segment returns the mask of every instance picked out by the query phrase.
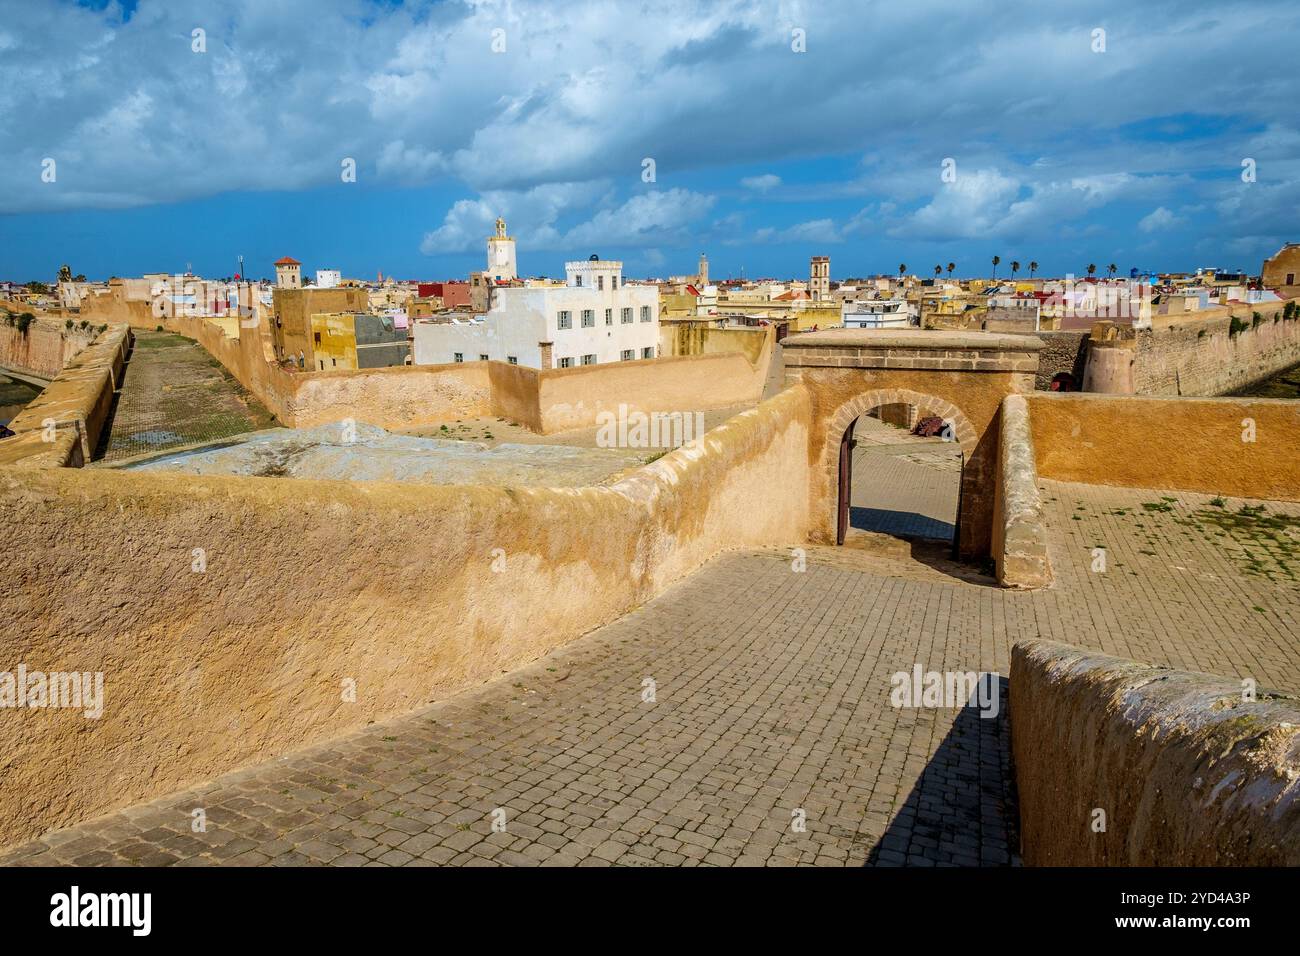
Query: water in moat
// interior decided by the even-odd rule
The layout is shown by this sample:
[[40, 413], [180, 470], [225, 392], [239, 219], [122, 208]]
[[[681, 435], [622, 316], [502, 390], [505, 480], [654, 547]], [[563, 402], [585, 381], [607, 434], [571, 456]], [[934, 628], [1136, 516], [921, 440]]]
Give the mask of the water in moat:
[[4, 426], [42, 391], [39, 387], [10, 378], [0, 371], [0, 426]]

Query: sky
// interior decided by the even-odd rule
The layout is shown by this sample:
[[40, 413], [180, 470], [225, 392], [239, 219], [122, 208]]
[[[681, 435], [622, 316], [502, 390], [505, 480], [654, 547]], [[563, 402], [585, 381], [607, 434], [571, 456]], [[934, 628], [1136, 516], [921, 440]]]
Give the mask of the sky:
[[992, 255], [1045, 275], [1082, 274], [1089, 263], [1164, 272], [1210, 266], [1258, 272], [1262, 259], [1300, 235], [1300, 83], [1288, 52], [1300, 41], [1300, 3], [1100, 0], [700, 2], [273, 0], [0, 1], [0, 279], [52, 281], [62, 263], [92, 279], [160, 271], [232, 276], [242, 254], [250, 276], [270, 276], [280, 255], [356, 277], [459, 278], [484, 265], [486, 239], [498, 214], [507, 220], [523, 275], [561, 275], [566, 259], [621, 258], [630, 277], [693, 273], [703, 251], [715, 277], [806, 276], [810, 255], [830, 255], [832, 278], [955, 267], [955, 276], [989, 275]]

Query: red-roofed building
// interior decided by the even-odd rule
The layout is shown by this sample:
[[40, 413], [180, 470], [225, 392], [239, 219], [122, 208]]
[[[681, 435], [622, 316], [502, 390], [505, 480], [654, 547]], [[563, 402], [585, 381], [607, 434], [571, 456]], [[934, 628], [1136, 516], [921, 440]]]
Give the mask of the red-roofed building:
[[284, 288], [297, 289], [302, 287], [301, 280], [301, 262], [286, 255], [275, 262], [276, 276], [276, 284], [278, 288]]
[[446, 282], [418, 283], [417, 296], [423, 298], [437, 297], [442, 299], [443, 308], [450, 309], [469, 306], [471, 301], [470, 286], [468, 282], [460, 281], [450, 281]]

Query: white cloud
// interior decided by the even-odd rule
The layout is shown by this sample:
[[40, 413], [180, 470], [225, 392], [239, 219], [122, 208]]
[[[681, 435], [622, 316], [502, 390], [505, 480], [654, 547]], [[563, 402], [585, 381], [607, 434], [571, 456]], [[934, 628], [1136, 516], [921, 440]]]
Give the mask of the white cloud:
[[744, 188], [761, 193], [766, 193], [782, 184], [782, 179], [777, 175], [769, 173], [756, 176], [742, 178], [740, 182]]
[[[678, 188], [666, 190], [650, 189], [618, 203], [605, 180], [540, 186], [521, 191], [503, 190], [488, 191], [478, 198], [458, 201], [448, 211], [441, 226], [424, 235], [420, 250], [427, 254], [481, 250], [498, 215], [504, 218], [522, 248], [572, 250], [578, 247], [646, 247], [680, 242], [689, 236], [689, 228], [709, 213], [715, 202], [715, 197]], [[595, 209], [588, 219], [569, 226], [560, 225], [565, 213]]]
[[1181, 224], [1185, 221], [1161, 205], [1138, 221], [1138, 228], [1143, 232], [1149, 233], [1166, 230]]
[[837, 243], [844, 240], [831, 218], [821, 218], [800, 223], [784, 228], [766, 227], [758, 229], [751, 237], [734, 240], [730, 244], [782, 244], [805, 243]]

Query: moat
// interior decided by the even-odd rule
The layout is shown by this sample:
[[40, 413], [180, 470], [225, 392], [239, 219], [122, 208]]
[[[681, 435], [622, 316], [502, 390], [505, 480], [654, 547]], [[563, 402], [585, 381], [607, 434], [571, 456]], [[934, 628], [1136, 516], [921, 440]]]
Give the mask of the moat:
[[1300, 399], [1300, 365], [1295, 365], [1276, 374], [1268, 379], [1231, 394], [1246, 397], [1258, 397], [1276, 399]]

